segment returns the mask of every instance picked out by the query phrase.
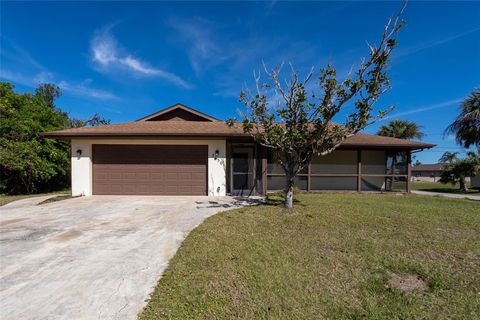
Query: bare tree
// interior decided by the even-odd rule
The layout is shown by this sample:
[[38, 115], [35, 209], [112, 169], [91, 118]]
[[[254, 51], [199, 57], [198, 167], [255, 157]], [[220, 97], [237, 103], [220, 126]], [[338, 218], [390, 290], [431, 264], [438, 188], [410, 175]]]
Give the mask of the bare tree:
[[[313, 84], [314, 68], [302, 79], [290, 63], [290, 80], [281, 81], [282, 66], [268, 71], [264, 64], [265, 73], [269, 76], [267, 82], [261, 82], [260, 73], [254, 73], [255, 88], [241, 90], [240, 100], [246, 107], [243, 117], [243, 130], [251, 135], [257, 143], [270, 149], [274, 152], [276, 160], [284, 170], [286, 175], [285, 194], [285, 208], [291, 208], [293, 204], [294, 177], [316, 156], [329, 154], [338, 147], [341, 143], [384, 115], [391, 107], [372, 115], [374, 105], [380, 96], [390, 88], [390, 82], [386, 73], [387, 65], [392, 51], [396, 45], [398, 32], [404, 24], [401, 15], [406, 5], [385, 25], [379, 45], [368, 45], [370, 50], [368, 59], [363, 59], [357, 70], [342, 81], [338, 81], [336, 70], [330, 65], [320, 70], [316, 88], [310, 90], [310, 85]], [[335, 124], [331, 121], [349, 101], [354, 109], [346, 118], [343, 124]], [[273, 94], [278, 97], [276, 105], [272, 108], [269, 97]], [[233, 126], [234, 120], [229, 119], [228, 124]]]

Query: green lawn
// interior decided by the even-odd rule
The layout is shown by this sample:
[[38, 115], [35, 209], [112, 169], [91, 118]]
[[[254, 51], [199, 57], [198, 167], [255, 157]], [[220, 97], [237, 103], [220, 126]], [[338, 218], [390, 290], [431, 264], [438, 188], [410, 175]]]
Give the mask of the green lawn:
[[64, 194], [69, 192], [71, 191], [67, 190], [65, 191], [60, 191], [48, 193], [35, 194], [21, 195], [3, 195], [5, 194], [0, 195], [0, 206], [2, 206], [11, 202], [18, 200], [34, 197], [44, 196], [48, 195], [57, 194]]
[[[221, 213], [209, 218], [188, 236], [166, 270], [148, 304], [140, 315], [139, 319], [229, 319], [233, 318], [308, 319], [355, 319], [359, 318], [378, 319], [480, 319], [480, 205], [472, 201], [410, 195], [350, 194], [300, 194], [293, 210], [285, 210], [278, 202]], [[410, 285], [419, 285], [416, 290]]]
[[430, 182], [416, 181], [412, 183], [412, 190], [417, 190], [435, 192], [449, 193], [464, 194], [470, 194], [474, 195], [476, 194], [480, 194], [480, 189], [469, 189], [467, 193], [464, 192], [460, 190], [458, 184], [457, 185], [449, 184], [444, 184], [437, 182]]

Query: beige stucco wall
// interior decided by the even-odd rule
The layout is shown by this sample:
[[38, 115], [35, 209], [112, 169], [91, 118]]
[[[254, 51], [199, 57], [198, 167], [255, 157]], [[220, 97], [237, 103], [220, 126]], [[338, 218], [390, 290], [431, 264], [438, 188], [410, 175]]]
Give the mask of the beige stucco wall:
[[[73, 196], [88, 196], [92, 194], [92, 163], [91, 159], [92, 149], [90, 141], [75, 140], [71, 142], [71, 171], [72, 193]], [[77, 150], [81, 150], [81, 154], [79, 157], [77, 154]]]
[[[76, 139], [71, 141], [72, 157], [71, 155], [72, 164], [72, 172], [71, 176], [72, 184], [72, 195], [77, 196], [82, 195], [87, 196], [92, 195], [92, 144], [144, 144], [183, 145], [208, 145], [208, 195], [213, 196], [224, 196], [226, 193], [226, 141], [221, 139], [203, 140], [179, 140], [173, 139], [157, 140], [151, 139], [147, 140], [127, 139], [97, 139], [93, 140], [85, 139]], [[76, 150], [82, 150], [82, 155], [78, 158]], [[217, 149], [219, 154], [216, 160], [214, 156]]]

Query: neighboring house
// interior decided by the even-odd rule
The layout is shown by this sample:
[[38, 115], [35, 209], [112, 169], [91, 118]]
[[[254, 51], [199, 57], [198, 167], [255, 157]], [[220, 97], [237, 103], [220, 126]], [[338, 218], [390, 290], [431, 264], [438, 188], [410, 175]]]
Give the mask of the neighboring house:
[[437, 182], [440, 178], [443, 171], [446, 165], [447, 164], [441, 163], [434, 164], [422, 164], [416, 165], [412, 167], [412, 180], [419, 181]]
[[480, 189], [480, 175], [476, 175], [471, 177], [471, 188], [476, 188]]
[[[212, 196], [261, 194], [283, 189], [285, 177], [281, 168], [273, 162], [271, 152], [253, 141], [251, 137], [243, 132], [240, 122], [229, 128], [225, 122], [180, 104], [172, 106], [133, 122], [80, 128], [44, 133], [45, 137], [71, 140], [72, 156], [72, 195], [208, 195]], [[432, 144], [359, 133], [348, 139], [333, 153], [316, 159], [298, 175], [296, 182], [298, 189], [306, 191], [346, 190], [355, 191], [409, 191], [411, 150], [433, 148]]]

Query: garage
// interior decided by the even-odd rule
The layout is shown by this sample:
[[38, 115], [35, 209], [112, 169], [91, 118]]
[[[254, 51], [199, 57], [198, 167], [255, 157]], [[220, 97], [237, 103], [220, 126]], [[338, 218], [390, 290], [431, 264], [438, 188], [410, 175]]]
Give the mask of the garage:
[[208, 145], [119, 145], [92, 144], [93, 160], [93, 194], [98, 195], [207, 195], [207, 177]]

